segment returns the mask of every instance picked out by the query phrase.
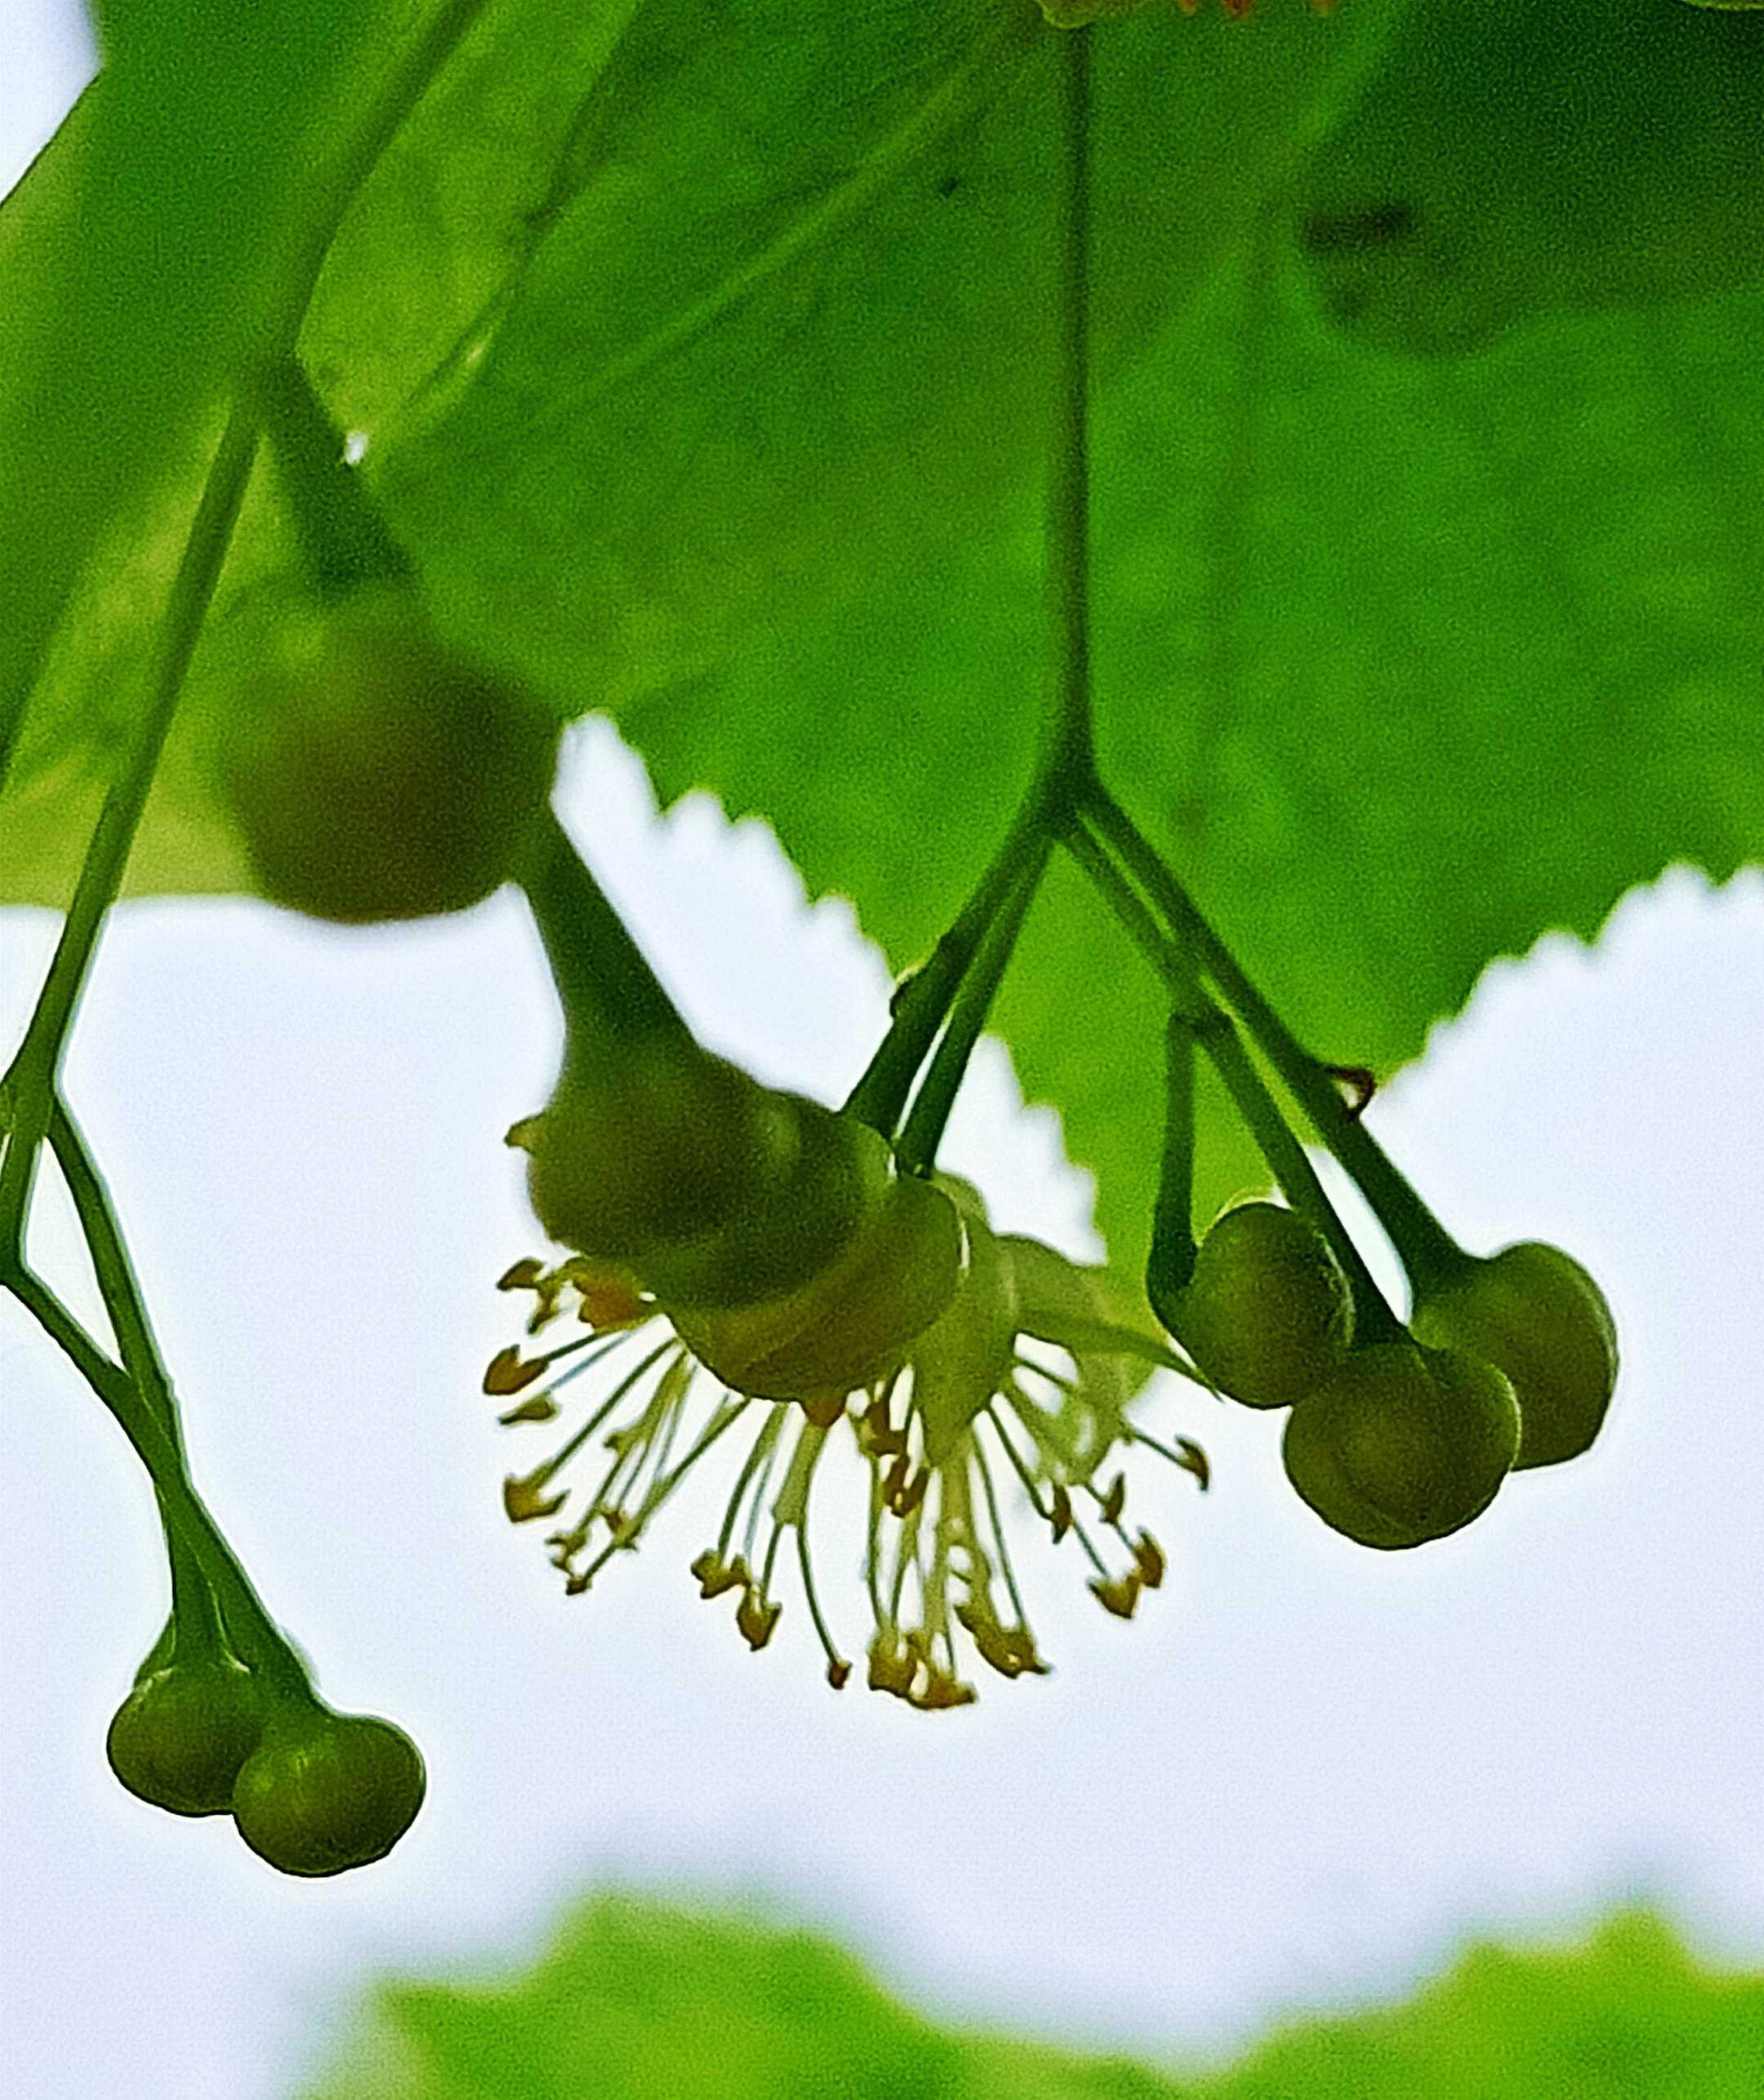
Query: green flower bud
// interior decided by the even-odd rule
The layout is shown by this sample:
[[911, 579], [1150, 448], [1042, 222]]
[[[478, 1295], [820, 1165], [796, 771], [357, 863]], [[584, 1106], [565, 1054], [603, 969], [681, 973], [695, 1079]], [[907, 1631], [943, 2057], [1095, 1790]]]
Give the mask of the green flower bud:
[[274, 1715], [238, 1775], [231, 1804], [237, 1826], [247, 1844], [278, 1870], [292, 1875], [323, 1877], [376, 1861], [390, 1852], [412, 1822], [425, 1798], [425, 1777], [422, 1757], [408, 1736], [389, 1722], [372, 1716], [344, 1714], [303, 1701]]
[[377, 590], [342, 608], [296, 619], [283, 631], [280, 658], [260, 671], [230, 708], [220, 752], [220, 788], [239, 826], [260, 889], [270, 900], [324, 920], [359, 924], [456, 912], [481, 902], [512, 875], [527, 820], [547, 801], [555, 769], [559, 726], [537, 702], [488, 675], [439, 640], [407, 594]]
[[142, 1799], [177, 1815], [201, 1816], [229, 1812], [237, 1775], [260, 1741], [273, 1703], [260, 1678], [228, 1657], [205, 1657], [168, 1662], [141, 1675], [109, 1725], [105, 1750], [112, 1770], [124, 1787]]
[[1617, 1338], [1611, 1313], [1597, 1284], [1584, 1268], [1562, 1251], [1543, 1243], [1524, 1242], [1474, 1263], [1439, 1287], [1418, 1291], [1410, 1326], [1417, 1339], [1436, 1347], [1463, 1350], [1496, 1365], [1510, 1379], [1523, 1420], [1518, 1469], [1559, 1463], [1583, 1453], [1597, 1436], [1615, 1386], [1618, 1367]]
[[911, 1343], [944, 1315], [963, 1273], [964, 1244], [962, 1221], [948, 1194], [924, 1179], [893, 1179], [862, 1226], [838, 1255], [807, 1283], [785, 1295], [728, 1309], [664, 1306], [690, 1353], [733, 1390], [763, 1398], [806, 1400], [844, 1396], [893, 1375], [905, 1362]]
[[1297, 1492], [1331, 1527], [1365, 1545], [1388, 1549], [1410, 1547], [1459, 1529], [1487, 1507], [1512, 1465], [1519, 1447], [1520, 1417], [1512, 1385], [1501, 1371], [1479, 1358], [1401, 1341], [1353, 1350], [1328, 1381], [1293, 1407], [1282, 1442], [1285, 1471]]
[[1276, 1408], [1292, 1405], [1312, 1393], [1334, 1372], [1348, 1353], [1353, 1327], [1352, 1297], [1347, 1279], [1321, 1231], [1307, 1216], [1272, 1202], [1254, 1201], [1227, 1210], [1202, 1242], [1188, 1282], [1156, 1307], [1168, 1331], [1213, 1385], [1227, 1396], [1254, 1407]]
[[774, 1299], [808, 1282], [835, 1260], [880, 1205], [893, 1179], [887, 1143], [866, 1124], [803, 1097], [766, 1087], [736, 1067], [686, 1042], [649, 1043], [616, 1069], [608, 1059], [590, 1072], [567, 1072], [548, 1110], [509, 1134], [529, 1154], [528, 1191], [537, 1219], [553, 1239], [597, 1261], [622, 1266], [668, 1307], [728, 1309]]

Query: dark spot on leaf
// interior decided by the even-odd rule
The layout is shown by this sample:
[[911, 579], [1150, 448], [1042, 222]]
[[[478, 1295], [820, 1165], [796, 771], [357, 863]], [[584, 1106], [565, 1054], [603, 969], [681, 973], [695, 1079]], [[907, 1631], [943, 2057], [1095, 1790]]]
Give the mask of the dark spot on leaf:
[[1300, 245], [1315, 255], [1350, 254], [1393, 245], [1410, 238], [1419, 226], [1419, 216], [1414, 207], [1400, 199], [1393, 199], [1351, 210], [1315, 210], [1307, 214], [1299, 227]]

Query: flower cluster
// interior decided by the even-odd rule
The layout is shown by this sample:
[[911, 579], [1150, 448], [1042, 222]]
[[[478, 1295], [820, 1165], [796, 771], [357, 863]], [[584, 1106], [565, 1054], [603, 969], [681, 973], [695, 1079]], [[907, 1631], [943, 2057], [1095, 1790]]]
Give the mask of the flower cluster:
[[[810, 1492], [825, 1452], [844, 1427], [867, 1471], [868, 1684], [924, 1709], [964, 1705], [977, 1695], [961, 1674], [963, 1645], [1005, 1678], [1045, 1672], [1005, 1540], [1007, 1507], [1022, 1502], [1055, 1541], [1075, 1539], [1101, 1604], [1123, 1618], [1163, 1579], [1165, 1555], [1149, 1531], [1127, 1525], [1125, 1469], [1107, 1461], [1144, 1446], [1207, 1482], [1205, 1453], [1186, 1437], [1159, 1444], [1129, 1420], [1127, 1407], [1151, 1367], [1186, 1370], [1131, 1293], [1104, 1271], [1077, 1264], [1034, 1240], [993, 1233], [978, 1194], [964, 1184], [938, 1175], [961, 1220], [961, 1263], [944, 1312], [859, 1384], [780, 1398], [739, 1391], [704, 1364], [674, 1319], [618, 1273], [576, 1255], [549, 1269], [534, 1260], [515, 1264], [501, 1287], [534, 1294], [531, 1335], [568, 1317], [587, 1332], [533, 1358], [508, 1348], [489, 1367], [484, 1389], [515, 1402], [500, 1419], [510, 1425], [556, 1422], [580, 1382], [593, 1394], [563, 1444], [538, 1466], [506, 1481], [505, 1506], [512, 1522], [558, 1521], [546, 1542], [571, 1594], [583, 1592], [615, 1554], [633, 1548], [687, 1472], [742, 1424], [741, 1456], [718, 1538], [691, 1563], [704, 1598], [734, 1594], [737, 1627], [755, 1650], [768, 1643], [779, 1620], [778, 1557], [791, 1535], [806, 1602], [835, 1688], [851, 1674], [816, 1591], [809, 1539]], [[606, 1454], [598, 1472], [574, 1473], [590, 1446]]]

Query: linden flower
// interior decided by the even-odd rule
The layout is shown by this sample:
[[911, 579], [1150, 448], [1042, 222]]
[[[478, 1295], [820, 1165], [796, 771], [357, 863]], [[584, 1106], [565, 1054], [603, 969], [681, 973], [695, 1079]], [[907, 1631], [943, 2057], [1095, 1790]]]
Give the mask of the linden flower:
[[[711, 1332], [722, 1375], [710, 1372], [662, 1308], [615, 1273], [575, 1256], [548, 1270], [535, 1260], [516, 1264], [500, 1286], [536, 1294], [529, 1334], [570, 1314], [590, 1332], [535, 1358], [506, 1349], [488, 1367], [485, 1391], [506, 1397], [548, 1380], [500, 1417], [505, 1425], [554, 1423], [580, 1383], [594, 1395], [564, 1444], [537, 1468], [506, 1480], [505, 1507], [512, 1522], [559, 1521], [546, 1541], [570, 1594], [582, 1593], [614, 1554], [632, 1548], [690, 1468], [742, 1424], [742, 1451], [718, 1539], [691, 1563], [705, 1598], [735, 1593], [737, 1628], [755, 1651], [769, 1641], [782, 1609], [774, 1589], [785, 1537], [792, 1536], [804, 1598], [835, 1688], [851, 1674], [823, 1613], [813, 1579], [809, 1540], [810, 1491], [827, 1446], [845, 1429], [870, 1475], [864, 1572], [870, 1610], [867, 1683], [927, 1710], [965, 1705], [977, 1696], [960, 1674], [964, 1645], [1005, 1678], [1044, 1672], [1007, 1548], [1000, 1491], [1019, 1493], [1056, 1543], [1072, 1538], [1090, 1567], [1089, 1588], [1108, 1612], [1125, 1618], [1162, 1578], [1165, 1558], [1150, 1532], [1126, 1527], [1125, 1472], [1102, 1478], [1110, 1453], [1143, 1445], [1208, 1483], [1205, 1455], [1186, 1437], [1163, 1446], [1128, 1420], [1127, 1409], [1149, 1367], [1164, 1366], [1192, 1376], [1129, 1292], [1104, 1271], [1077, 1264], [1034, 1240], [993, 1233], [978, 1194], [950, 1177], [936, 1176], [961, 1219], [962, 1264], [945, 1311], [858, 1389], [764, 1398], [731, 1389], [727, 1336]], [[596, 1474], [582, 1462], [595, 1441], [606, 1455]], [[858, 1318], [844, 1296], [829, 1317]], [[705, 1322], [682, 1318], [701, 1344]]]

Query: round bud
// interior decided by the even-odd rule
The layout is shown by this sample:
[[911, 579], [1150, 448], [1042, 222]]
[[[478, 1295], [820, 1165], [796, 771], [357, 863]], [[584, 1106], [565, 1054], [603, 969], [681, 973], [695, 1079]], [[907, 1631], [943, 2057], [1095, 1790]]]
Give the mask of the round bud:
[[235, 696], [220, 754], [221, 791], [239, 825], [260, 889], [270, 900], [329, 921], [367, 923], [455, 912], [481, 902], [510, 877], [528, 819], [546, 802], [555, 770], [559, 727], [543, 708], [442, 644], [408, 598], [388, 591], [289, 625], [280, 655]]
[[636, 1048], [621, 1064], [566, 1072], [546, 1112], [514, 1127], [509, 1140], [528, 1152], [528, 1194], [539, 1223], [552, 1239], [593, 1259], [640, 1269], [660, 1250], [687, 1250], [719, 1236], [755, 1181], [768, 1184], [781, 1173], [794, 1148], [795, 1133], [781, 1099], [735, 1066], [684, 1042]]
[[341, 1714], [304, 1702], [271, 1719], [257, 1747], [239, 1770], [231, 1804], [239, 1833], [250, 1848], [282, 1873], [323, 1877], [371, 1862], [388, 1853], [414, 1820], [425, 1796], [425, 1778], [422, 1757], [409, 1736], [387, 1721], [371, 1716]]
[[913, 1341], [942, 1316], [955, 1295], [963, 1270], [965, 1236], [956, 1207], [941, 1188], [917, 1177], [901, 1177], [889, 1182], [882, 1201], [839, 1255], [807, 1284], [781, 1298], [729, 1310], [664, 1306], [687, 1349], [732, 1390], [761, 1398], [800, 1400], [856, 1391], [899, 1370]]
[[1617, 1336], [1610, 1309], [1592, 1277], [1566, 1252], [1543, 1243], [1525, 1242], [1508, 1246], [1491, 1258], [1479, 1260], [1439, 1288], [1418, 1293], [1410, 1325], [1418, 1339], [1437, 1347], [1461, 1349], [1495, 1364], [1513, 1384], [1523, 1424], [1517, 1468], [1559, 1463], [1583, 1453], [1597, 1438], [1615, 1387], [1618, 1367]]
[[1352, 1332], [1352, 1300], [1347, 1278], [1321, 1231], [1307, 1216], [1272, 1202], [1254, 1201], [1224, 1211], [1202, 1241], [1189, 1282], [1158, 1309], [1169, 1331], [1216, 1389], [1247, 1405], [1268, 1409], [1290, 1406], [1312, 1393], [1336, 1370], [1348, 1353]]
[[528, 1191], [538, 1220], [552, 1238], [596, 1260], [623, 1267], [668, 1305], [735, 1307], [779, 1296], [824, 1271], [879, 1206], [892, 1178], [888, 1144], [869, 1126], [804, 1098], [764, 1086], [743, 1071], [690, 1045], [665, 1043], [635, 1052], [623, 1069], [567, 1073], [548, 1109], [510, 1133], [529, 1153]]
[[229, 1811], [236, 1777], [262, 1737], [271, 1701], [259, 1679], [231, 1658], [218, 1656], [171, 1661], [140, 1676], [109, 1723], [106, 1755], [115, 1776], [131, 1793], [154, 1805], [185, 1817], [208, 1815]]
[[728, 1309], [775, 1300], [822, 1275], [884, 1207], [894, 1180], [892, 1152], [886, 1140], [869, 1125], [801, 1096], [766, 1091], [788, 1142], [777, 1147], [768, 1171], [755, 1175], [712, 1240], [656, 1250], [644, 1265], [644, 1282], [673, 1310], [697, 1306]]
[[1471, 1521], [1489, 1505], [1513, 1463], [1519, 1444], [1520, 1413], [1508, 1380], [1492, 1365], [1455, 1351], [1439, 1351], [1404, 1340], [1352, 1351], [1331, 1378], [1294, 1407], [1284, 1433], [1283, 1456], [1287, 1476], [1303, 1500], [1333, 1528], [1365, 1545], [1388, 1549], [1406, 1548], [1448, 1534]]

